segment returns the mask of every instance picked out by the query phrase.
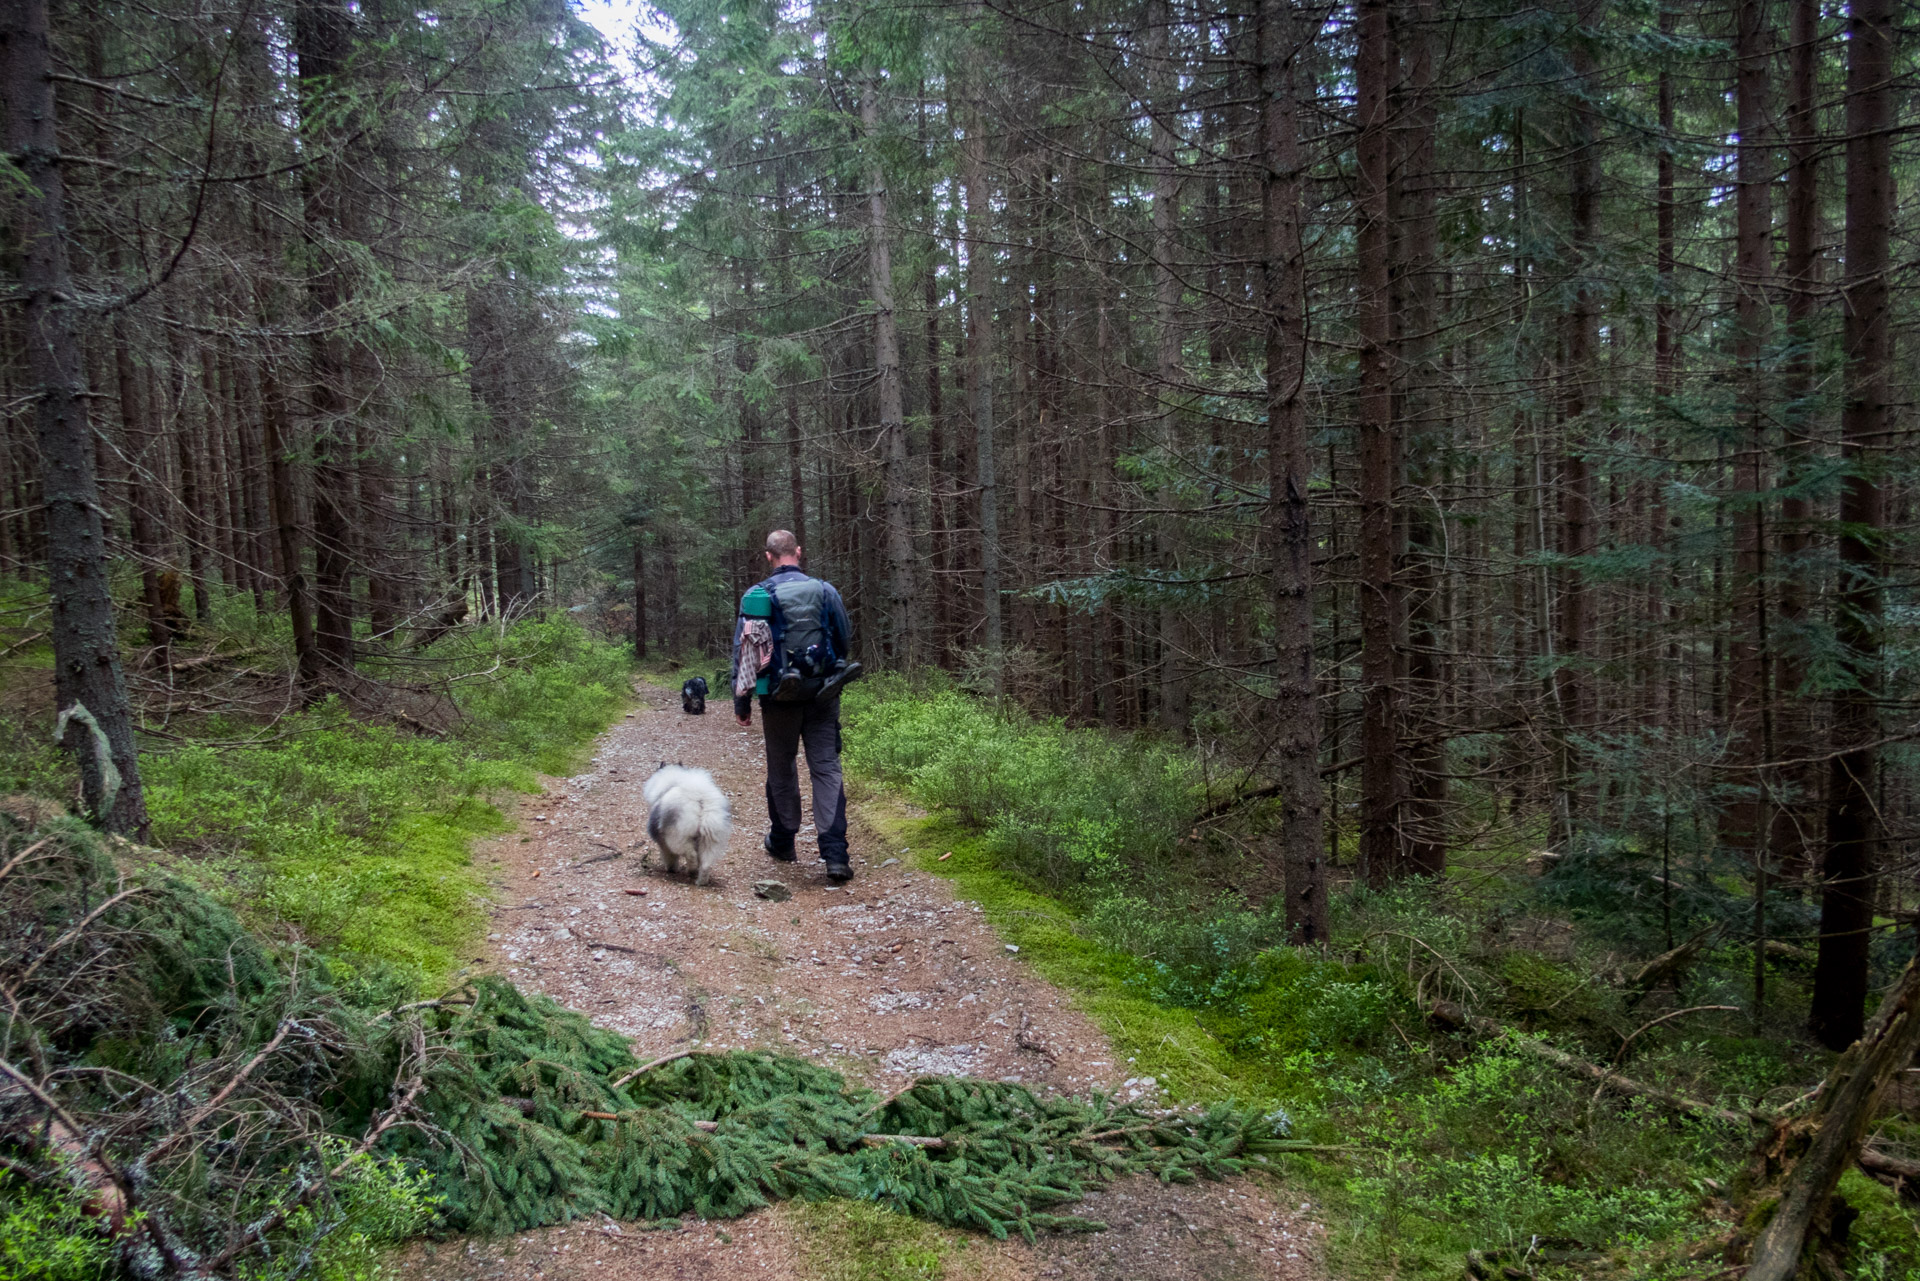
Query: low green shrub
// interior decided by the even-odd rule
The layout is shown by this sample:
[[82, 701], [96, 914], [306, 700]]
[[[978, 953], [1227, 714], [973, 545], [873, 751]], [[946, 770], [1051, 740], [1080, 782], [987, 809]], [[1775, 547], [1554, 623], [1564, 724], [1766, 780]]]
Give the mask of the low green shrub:
[[851, 687], [843, 703], [848, 765], [871, 778], [898, 786], [917, 802], [952, 813], [965, 826], [980, 831], [997, 858], [1055, 892], [1133, 882], [1156, 875], [1198, 809], [1198, 774], [1185, 754], [1155, 743], [1073, 731], [1060, 722], [1039, 722], [946, 687], [915, 695], [903, 681], [885, 676]]
[[107, 1281], [116, 1274], [114, 1250], [85, 1209], [84, 1198], [75, 1190], [54, 1191], [28, 1187], [12, 1175], [0, 1174], [0, 1281]]
[[[1223, 886], [1222, 863], [1206, 864], [1191, 836], [1198, 773], [1178, 750], [1033, 720], [950, 689], [880, 680], [849, 697], [848, 760], [859, 780], [890, 786], [933, 812], [919, 820], [876, 805], [869, 814], [919, 867], [948, 876], [1041, 973], [1074, 990], [1134, 1073], [1156, 1076], [1176, 1099], [1236, 1096], [1281, 1105], [1328, 1154], [1288, 1159], [1324, 1203], [1337, 1256], [1350, 1271], [1457, 1276], [1465, 1250], [1533, 1257], [1539, 1275], [1571, 1275], [1557, 1259], [1664, 1258], [1717, 1225], [1702, 1210], [1710, 1180], [1729, 1181], [1751, 1136], [1603, 1093], [1500, 1038], [1457, 1038], [1429, 1029], [1422, 1011], [1433, 999], [1449, 999], [1601, 1061], [1612, 1061], [1651, 1014], [1626, 1008], [1618, 937], [1584, 931], [1564, 901], [1567, 882], [1513, 876], [1496, 867], [1463, 881], [1341, 887], [1333, 899], [1333, 940], [1322, 950], [1288, 948], [1277, 906]], [[1632, 1039], [1630, 1069], [1637, 1077], [1738, 1106], [1801, 1088], [1824, 1069], [1780, 1036], [1753, 1036], [1744, 1016], [1704, 1012]], [[1862, 1236], [1911, 1258], [1912, 1218], [1896, 1204]], [[1703, 964], [1689, 1003], [1718, 1004], [1722, 967]], [[1264, 836], [1256, 813], [1234, 835], [1255, 846]], [[1861, 1276], [1907, 1276], [1902, 1263], [1873, 1263]]]

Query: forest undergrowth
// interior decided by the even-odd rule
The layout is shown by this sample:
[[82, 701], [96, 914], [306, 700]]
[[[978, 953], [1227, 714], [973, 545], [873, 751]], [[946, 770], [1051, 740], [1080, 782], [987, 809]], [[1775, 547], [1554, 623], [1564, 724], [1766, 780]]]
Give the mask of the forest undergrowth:
[[1229, 1176], [1297, 1147], [1284, 1111], [1219, 1102], [1172, 1115], [1106, 1098], [1041, 1098], [1018, 1086], [931, 1076], [885, 1099], [801, 1058], [758, 1052], [698, 1054], [642, 1065], [622, 1037], [497, 977], [466, 975], [456, 964], [477, 929], [480, 885], [466, 858], [466, 840], [501, 824], [492, 800], [572, 761], [623, 702], [631, 656], [564, 623], [527, 623], [458, 637], [444, 682], [458, 723], [439, 737], [354, 718], [330, 704], [260, 722], [234, 716], [172, 717], [149, 765], [157, 847], [101, 835], [65, 810], [73, 782], [20, 731], [4, 761], [11, 792], [0, 816], [0, 988], [0, 1281], [106, 1281], [109, 1277], [371, 1281], [394, 1243], [419, 1233], [510, 1232], [597, 1215], [669, 1227], [685, 1215], [727, 1219], [777, 1199], [850, 1201], [995, 1235], [1099, 1226], [1061, 1211], [1102, 1180], [1140, 1172], [1175, 1180]]
[[[1266, 876], [1262, 853], [1273, 815], [1253, 805], [1196, 825], [1205, 804], [1199, 763], [1158, 742], [1038, 721], [931, 680], [868, 682], [846, 696], [847, 757], [873, 817], [917, 867], [948, 876], [1043, 973], [1073, 991], [1134, 1065], [1183, 1100], [1235, 1097], [1287, 1109], [1299, 1136], [1338, 1149], [1285, 1158], [1288, 1170], [1321, 1198], [1339, 1271], [1457, 1277], [1464, 1257], [1488, 1276], [1507, 1266], [1535, 1275], [1703, 1276], [1717, 1271], [1755, 1138], [1752, 1128], [1602, 1091], [1527, 1050], [1528, 1037], [1673, 1092], [1735, 1111], [1781, 1104], [1819, 1081], [1832, 1058], [1797, 1035], [1809, 975], [1791, 949], [1771, 966], [1769, 1015], [1756, 1026], [1745, 1001], [1752, 961], [1706, 892], [1688, 897], [1678, 927], [1708, 933], [1689, 967], [1643, 992], [1631, 980], [1662, 947], [1614, 879], [1623, 855], [1616, 841], [1547, 861], [1526, 848], [1458, 850], [1444, 883], [1406, 883], [1380, 894], [1347, 880], [1334, 896], [1334, 938], [1325, 949], [1288, 948], [1280, 912], [1247, 891]], [[1854, 1169], [1840, 1191], [1854, 1211], [1852, 1275], [1863, 1278], [1920, 1278], [1920, 1218], [1890, 1190]], [[1428, 1019], [1436, 1004], [1498, 1021], [1502, 1035], [1467, 1038]], [[1895, 1146], [1919, 1136], [1896, 1117], [1879, 1125], [1879, 1142]]]

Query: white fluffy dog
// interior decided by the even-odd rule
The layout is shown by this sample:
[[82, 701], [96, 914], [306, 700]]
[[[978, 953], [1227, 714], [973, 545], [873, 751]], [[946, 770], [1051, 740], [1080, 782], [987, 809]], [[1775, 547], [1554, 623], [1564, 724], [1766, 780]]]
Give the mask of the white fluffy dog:
[[708, 771], [663, 763], [645, 782], [642, 793], [648, 807], [647, 825], [650, 838], [660, 847], [669, 872], [694, 871], [694, 884], [705, 886], [726, 851], [731, 835], [730, 806]]

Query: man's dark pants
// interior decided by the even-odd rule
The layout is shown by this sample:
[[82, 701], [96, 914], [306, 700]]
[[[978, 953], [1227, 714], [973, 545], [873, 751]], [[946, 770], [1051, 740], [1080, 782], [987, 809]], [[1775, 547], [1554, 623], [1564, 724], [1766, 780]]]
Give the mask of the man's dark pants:
[[797, 763], [799, 752], [804, 747], [812, 783], [813, 815], [822, 859], [832, 864], [847, 861], [846, 810], [840, 758], [839, 698], [807, 703], [776, 703], [763, 698], [761, 705], [768, 769], [766, 791], [774, 852], [783, 854], [791, 852], [803, 817]]

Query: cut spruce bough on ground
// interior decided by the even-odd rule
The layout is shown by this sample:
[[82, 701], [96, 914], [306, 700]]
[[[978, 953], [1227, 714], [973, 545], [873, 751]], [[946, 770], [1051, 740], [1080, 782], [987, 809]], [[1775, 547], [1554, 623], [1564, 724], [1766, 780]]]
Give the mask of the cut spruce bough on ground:
[[451, 1227], [502, 1233], [602, 1212], [622, 1221], [733, 1217], [775, 1200], [835, 1196], [879, 1202], [901, 1212], [1002, 1236], [1045, 1228], [1098, 1229], [1096, 1221], [1053, 1212], [1113, 1177], [1146, 1172], [1170, 1181], [1229, 1177], [1275, 1154], [1304, 1147], [1287, 1139], [1287, 1116], [1224, 1104], [1192, 1112], [1161, 1112], [1103, 1096], [1044, 1098], [1017, 1084], [928, 1076], [890, 1097], [850, 1086], [838, 1073], [796, 1058], [763, 1052], [685, 1053], [639, 1066], [622, 1040], [549, 1001], [490, 978], [472, 986], [463, 1005], [443, 1004], [433, 1015], [441, 1040], [455, 1050], [431, 1070], [422, 1105], [451, 1143], [420, 1130], [400, 1141], [406, 1151], [439, 1174]]
[[1195, 1112], [1161, 1112], [1102, 1096], [1043, 1098], [1018, 1085], [930, 1076], [885, 1097], [805, 1060], [763, 1052], [680, 1052], [642, 1064], [623, 1038], [494, 976], [442, 996], [377, 1010], [358, 1007], [330, 980], [325, 960], [301, 949], [268, 950], [194, 886], [158, 873], [121, 869], [99, 837], [72, 822], [35, 834], [0, 829], [0, 912], [9, 923], [0, 976], [16, 1006], [0, 1065], [0, 1155], [6, 1163], [4, 1203], [39, 1206], [46, 1221], [99, 1220], [98, 1244], [142, 1277], [281, 1276], [277, 1262], [439, 1229], [500, 1233], [603, 1214], [630, 1221], [731, 1217], [781, 1198], [847, 1197], [998, 1236], [1101, 1226], [1057, 1210], [1110, 1178], [1143, 1172], [1171, 1181], [1227, 1177], [1288, 1149], [1286, 1116], [1223, 1104]]

